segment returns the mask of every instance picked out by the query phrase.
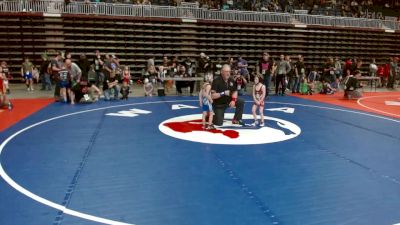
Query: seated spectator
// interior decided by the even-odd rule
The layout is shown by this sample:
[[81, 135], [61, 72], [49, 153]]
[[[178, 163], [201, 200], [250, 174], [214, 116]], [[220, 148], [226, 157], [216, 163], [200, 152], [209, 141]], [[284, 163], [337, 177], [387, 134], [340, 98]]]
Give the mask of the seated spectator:
[[362, 97], [362, 93], [358, 89], [363, 86], [359, 83], [358, 78], [362, 77], [360, 71], [356, 71], [354, 76], [352, 75], [348, 76], [345, 82], [345, 88], [344, 97], [348, 99], [357, 99], [361, 97]]
[[86, 80], [86, 78], [82, 78], [79, 83], [77, 83], [73, 89], [75, 96], [75, 101], [79, 103], [92, 103], [97, 101], [102, 93], [100, 89]]
[[314, 84], [311, 82], [307, 82], [307, 79], [304, 77], [303, 77], [300, 82], [300, 94], [305, 95], [312, 95], [313, 93]]
[[[194, 87], [195, 81], [176, 81], [176, 90], [177, 88], [178, 95], [182, 95], [182, 88], [189, 87], [190, 89], [190, 95], [193, 96]], [[190, 77], [189, 74], [186, 73], [186, 71], [185, 67], [181, 65], [180, 67], [179, 65], [179, 69], [175, 77], [184, 78], [188, 78]]]
[[320, 92], [320, 94], [323, 94], [330, 95], [335, 93], [336, 89], [332, 88], [329, 82], [328, 82], [324, 79], [321, 80], [322, 84], [322, 88]]
[[118, 84], [119, 82], [119, 80], [117, 76], [114, 72], [111, 72], [107, 77], [106, 75], [105, 80], [103, 83], [103, 89], [105, 100], [110, 100], [112, 99], [117, 100], [118, 98], [119, 92], [119, 88], [120, 88]]

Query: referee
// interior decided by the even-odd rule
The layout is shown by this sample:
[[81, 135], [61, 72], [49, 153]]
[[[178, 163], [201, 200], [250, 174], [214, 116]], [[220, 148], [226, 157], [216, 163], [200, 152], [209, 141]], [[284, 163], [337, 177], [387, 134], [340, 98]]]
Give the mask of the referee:
[[218, 126], [223, 125], [224, 117], [225, 110], [229, 107], [231, 108], [235, 108], [235, 114], [232, 123], [237, 124], [243, 125], [242, 118], [243, 111], [244, 105], [244, 101], [238, 98], [237, 87], [236, 82], [230, 77], [231, 69], [229, 65], [225, 64], [221, 70], [221, 76], [220, 76], [213, 80], [211, 91], [212, 95], [214, 112], [215, 114], [213, 119], [213, 123]]

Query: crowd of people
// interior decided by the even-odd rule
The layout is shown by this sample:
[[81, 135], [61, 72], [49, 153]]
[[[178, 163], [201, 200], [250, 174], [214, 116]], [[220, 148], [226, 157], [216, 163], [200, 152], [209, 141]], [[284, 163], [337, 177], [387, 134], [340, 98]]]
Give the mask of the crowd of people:
[[176, 6], [181, 5], [182, 2], [186, 2], [197, 3], [198, 7], [216, 10], [230, 10], [253, 11], [276, 12], [285, 12], [294, 13], [295, 10], [306, 10], [310, 14], [318, 14], [338, 16], [361, 17], [369, 17], [372, 15], [367, 15], [367, 12], [373, 12], [378, 10], [377, 6], [391, 9], [395, 11], [400, 9], [400, 0], [353, 0], [349, 1], [337, 0], [262, 0], [182, 0], [102, 0], [84, 0], [88, 2], [125, 3], [143, 5], [153, 5]]
[[[154, 57], [148, 58], [146, 67], [137, 83], [143, 86], [144, 96], [164, 95], [175, 88], [178, 95], [183, 95], [183, 88], [188, 88], [189, 95], [194, 96], [196, 81], [193, 77], [198, 77], [202, 78], [221, 94], [219, 87], [214, 87], [214, 81], [223, 76], [227, 69], [225, 65], [229, 66], [229, 78], [234, 85], [234, 91], [240, 96], [247, 93], [253, 95], [256, 105], [253, 109], [254, 114], [258, 108], [261, 113], [265, 98], [274, 90], [275, 95], [284, 95], [288, 92], [304, 94], [312, 94], [316, 92], [323, 94], [333, 94], [339, 89], [344, 90], [347, 98], [358, 98], [362, 94], [357, 90], [360, 86], [357, 77], [364, 75], [379, 77], [378, 86], [394, 89], [399, 76], [399, 59], [393, 56], [386, 64], [377, 65], [375, 60], [366, 63], [358, 58], [342, 60], [338, 57], [328, 57], [326, 62], [318, 67], [315, 65], [307, 66], [302, 55], [293, 57], [281, 55], [275, 60], [265, 51], [257, 62], [255, 67], [250, 68], [248, 62], [242, 57], [212, 60], [202, 52], [197, 59], [186, 58], [181, 60], [176, 57], [169, 58], [165, 55], [158, 66]], [[78, 60], [72, 58], [71, 52], [64, 54], [59, 52], [52, 58], [42, 54], [42, 64], [36, 67], [27, 57], [21, 65], [21, 75], [24, 79], [28, 93], [34, 90], [34, 83], [41, 81], [41, 90], [46, 91], [54, 90], [54, 96], [57, 101], [74, 104], [78, 102], [85, 103], [95, 102], [101, 98], [107, 100], [128, 99], [132, 91], [133, 80], [131, 76], [130, 67], [121, 65], [117, 56], [113, 54], [102, 54], [98, 50], [89, 58], [82, 54]], [[10, 73], [6, 62], [2, 62], [0, 69], [0, 87], [3, 105], [12, 105], [6, 95], [10, 93], [8, 80]], [[207, 98], [206, 90], [203, 94], [203, 105], [209, 105], [205, 102]], [[217, 119], [221, 117], [220, 111], [215, 109]], [[94, 74], [93, 83], [89, 78], [89, 73]], [[250, 83], [255, 85], [250, 91]], [[169, 77], [178, 78], [177, 80], [169, 79]], [[199, 84], [196, 89], [201, 89]], [[230, 94], [224, 93], [223, 97]]]

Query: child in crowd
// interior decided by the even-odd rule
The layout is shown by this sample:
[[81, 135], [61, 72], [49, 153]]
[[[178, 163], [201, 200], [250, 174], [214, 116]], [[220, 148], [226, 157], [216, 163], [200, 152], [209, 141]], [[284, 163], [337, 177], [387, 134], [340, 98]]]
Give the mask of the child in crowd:
[[151, 97], [153, 93], [153, 84], [148, 80], [150, 79], [146, 78], [144, 80], [144, 90], [145, 96], [149, 96]]
[[254, 120], [253, 126], [257, 126], [258, 125], [257, 112], [257, 108], [259, 109], [260, 117], [261, 120], [259, 125], [262, 127], [264, 126], [264, 117], [263, 113], [264, 109], [264, 101], [266, 92], [266, 88], [262, 81], [262, 78], [258, 75], [254, 77], [253, 93], [253, 97], [254, 103], [252, 109]]
[[[205, 78], [205, 81], [199, 94], [199, 104], [201, 108], [202, 106], [202, 124], [203, 124], [202, 128], [208, 130], [216, 129], [215, 128], [212, 123], [214, 114], [212, 105], [213, 101], [211, 97], [211, 84], [213, 79], [212, 78], [212, 74], [207, 74]], [[206, 123], [207, 115], [208, 117], [208, 123]]]
[[313, 89], [313, 82], [307, 82], [307, 79], [306, 78], [302, 78], [300, 85], [300, 93], [303, 95], [312, 95]]
[[22, 65], [21, 71], [21, 75], [24, 79], [26, 83], [27, 89], [27, 91], [34, 91], [33, 86], [33, 71], [34, 65], [30, 62], [29, 58], [25, 58], [25, 60], [23, 64]]
[[8, 109], [11, 110], [13, 106], [12, 105], [10, 101], [7, 96], [7, 92], [6, 87], [4, 84], [4, 80], [8, 79], [7, 78], [5, 72], [4, 74], [3, 69], [4, 68], [0, 67], [0, 108], [1, 108], [6, 105], [7, 105]]
[[114, 55], [112, 55], [111, 58], [111, 67], [114, 73], [117, 74], [121, 74], [120, 64], [119, 63], [119, 59]]
[[58, 77], [60, 89], [60, 95], [64, 103], [67, 103], [67, 95], [68, 93], [71, 100], [71, 104], [74, 104], [74, 95], [72, 91], [71, 90], [71, 81], [70, 83], [71, 77], [69, 71], [68, 71], [64, 65], [63, 65], [58, 73]]
[[245, 93], [245, 87], [247, 83], [247, 81], [244, 76], [242, 76], [238, 70], [235, 70], [234, 73], [234, 77], [233, 77], [235, 82], [236, 82], [237, 87], [238, 95], [241, 96]]
[[322, 79], [321, 81], [322, 83], [322, 88], [320, 92], [320, 94], [325, 94], [330, 95], [335, 93], [336, 89], [332, 88], [330, 84], [328, 84], [330, 83], [324, 80], [326, 79]]
[[130, 81], [131, 77], [130, 73], [129, 68], [130, 67], [126, 66], [124, 68], [122, 79], [122, 86], [120, 92], [122, 96], [121, 99], [123, 99], [128, 100], [128, 96], [130, 92]]
[[36, 81], [36, 83], [39, 83], [39, 79], [40, 75], [39, 77], [39, 72], [37, 68], [35, 67], [34, 66], [32, 73], [32, 77], [33, 81]]

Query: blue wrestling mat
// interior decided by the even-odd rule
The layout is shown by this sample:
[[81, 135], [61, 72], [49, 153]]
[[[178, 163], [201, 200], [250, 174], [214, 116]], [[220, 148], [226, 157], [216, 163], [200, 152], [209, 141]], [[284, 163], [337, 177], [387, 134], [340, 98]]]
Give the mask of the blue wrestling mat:
[[[265, 107], [266, 127], [242, 127], [230, 124], [233, 110], [226, 111], [224, 125], [213, 131], [201, 131], [201, 110], [195, 97], [135, 98], [128, 101], [101, 102], [90, 105], [65, 105], [53, 103], [0, 134], [1, 143], [0, 220], [0, 225], [43, 225], [124, 224], [147, 225], [262, 225], [275, 224], [298, 225], [391, 225], [400, 223], [400, 120], [291, 97], [272, 97]], [[246, 102], [244, 118], [245, 123], [252, 123], [251, 102]]]

